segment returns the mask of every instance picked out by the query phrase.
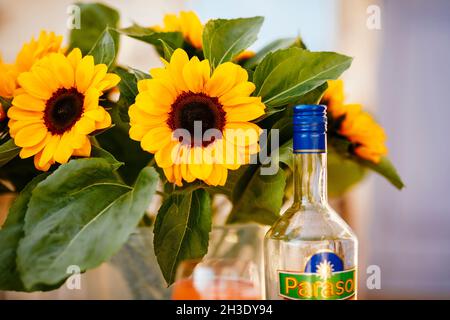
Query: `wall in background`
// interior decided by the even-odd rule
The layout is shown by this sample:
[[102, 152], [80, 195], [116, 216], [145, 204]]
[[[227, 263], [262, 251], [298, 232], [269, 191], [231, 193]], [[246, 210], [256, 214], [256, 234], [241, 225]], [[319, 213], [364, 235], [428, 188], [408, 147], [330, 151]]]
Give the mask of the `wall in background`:
[[252, 48], [259, 48], [271, 41], [280, 38], [302, 36], [306, 44], [313, 50], [331, 50], [335, 45], [335, 33], [337, 29], [338, 18], [335, 12], [338, 12], [339, 2], [332, 0], [317, 0], [313, 1], [307, 0], [260, 1], [246, 1], [238, 0], [216, 1], [194, 0], [186, 0], [186, 7], [195, 10], [204, 22], [212, 18], [225, 18], [248, 17], [260, 15], [265, 17], [265, 21], [260, 33], [258, 41]]
[[450, 205], [448, 193], [450, 189], [450, 150], [448, 141], [450, 112], [447, 100], [450, 80], [450, 2], [445, 0], [424, 1], [416, 0], [384, 0], [383, 5], [383, 39], [379, 63], [378, 116], [390, 135], [388, 143], [392, 158], [405, 180], [406, 188], [401, 192], [397, 192], [378, 178], [375, 182], [375, 204], [370, 239], [373, 250], [369, 261], [382, 267], [382, 293], [399, 296], [426, 297], [450, 297], [450, 274], [447, 267], [450, 262]]

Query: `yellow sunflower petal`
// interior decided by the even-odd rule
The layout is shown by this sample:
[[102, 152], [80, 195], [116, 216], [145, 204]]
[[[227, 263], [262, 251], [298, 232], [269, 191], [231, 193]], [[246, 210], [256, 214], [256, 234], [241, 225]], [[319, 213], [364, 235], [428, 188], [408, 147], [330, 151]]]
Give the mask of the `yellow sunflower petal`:
[[101, 81], [103, 81], [107, 73], [108, 68], [107, 67], [105, 64], [99, 64], [94, 66], [94, 75], [91, 83], [91, 87], [95, 87], [100, 84]]
[[31, 72], [24, 72], [19, 75], [18, 80], [20, 86], [26, 90], [30, 94], [39, 99], [48, 100], [52, 95], [52, 91], [44, 84]]
[[177, 186], [181, 187], [182, 185], [182, 178], [181, 169], [181, 165], [174, 165], [173, 167], [174, 177], [174, 181]]
[[102, 91], [105, 91], [110, 89], [116, 86], [120, 81], [121, 80], [119, 76], [115, 74], [111, 73], [107, 73], [103, 79], [96, 85], [96, 88]]
[[240, 96], [227, 100], [226, 103], [225, 102], [224, 107], [235, 107], [248, 105], [255, 104], [262, 104], [261, 99], [261, 97], [253, 97], [249, 96], [245, 97], [244, 96]]
[[173, 166], [169, 167], [163, 168], [164, 173], [167, 179], [170, 183], [174, 183], [175, 181]]
[[91, 145], [90, 140], [86, 137], [83, 144], [80, 149], [75, 149], [73, 152], [73, 156], [88, 157], [90, 156], [91, 152]]
[[218, 66], [214, 71], [210, 79], [206, 85], [205, 91], [212, 96], [218, 97], [223, 95], [240, 83], [247, 81], [248, 77], [247, 71], [240, 66], [236, 64], [230, 62], [226, 62]]
[[236, 145], [230, 142], [225, 139], [220, 139], [214, 143], [214, 162], [223, 166], [229, 169], [234, 170], [238, 169], [243, 162], [241, 158], [240, 150], [239, 146]]
[[145, 126], [137, 124], [132, 124], [129, 131], [129, 135], [131, 139], [137, 141], [141, 141], [142, 139], [149, 130], [153, 128], [154, 127]]
[[168, 115], [167, 113], [163, 113], [163, 114], [159, 116], [155, 116], [151, 115], [148, 113], [143, 111], [135, 105], [131, 105], [133, 106], [130, 106], [129, 111], [130, 121], [137, 124], [142, 124], [146, 126], [161, 126], [166, 123]]
[[83, 107], [86, 112], [91, 110], [95, 110], [99, 108], [99, 103], [100, 91], [94, 88], [89, 88], [85, 93]]
[[258, 104], [254, 105], [246, 105], [228, 108], [224, 108], [226, 112], [226, 118], [227, 122], [241, 122], [251, 121], [265, 114], [265, 108], [263, 104]]
[[260, 135], [262, 131], [257, 125], [249, 122], [230, 122], [225, 125], [225, 129], [224, 136], [226, 140], [234, 144], [241, 146], [245, 146], [254, 144], [258, 142]]
[[12, 105], [16, 107], [24, 110], [35, 111], [44, 111], [46, 106], [44, 100], [36, 98], [28, 94], [20, 94], [13, 98]]
[[84, 116], [82, 118], [78, 120], [74, 127], [75, 127], [76, 131], [80, 134], [86, 135], [92, 133], [96, 129], [95, 125], [95, 121], [88, 117]]
[[56, 79], [54, 78], [54, 74], [49, 69], [45, 67], [40, 65], [35, 65], [32, 70], [34, 75], [42, 82], [40, 83], [44, 83], [51, 92], [55, 92], [58, 88], [59, 89], [60, 85]]
[[83, 58], [78, 65], [75, 74], [75, 79], [77, 90], [82, 93], [83, 93], [88, 89], [91, 84], [94, 74], [94, 60], [93, 56], [88, 55]]
[[203, 60], [201, 63], [195, 55], [184, 67], [182, 70], [184, 80], [187, 86], [188, 90], [195, 93], [202, 92], [205, 85], [210, 77], [210, 68], [208, 60]]
[[42, 167], [46, 166], [49, 162], [53, 160], [54, 154], [58, 146], [60, 140], [60, 136], [58, 135], [52, 135], [42, 151], [42, 154], [39, 161], [39, 166]]
[[13, 138], [17, 133], [18, 131], [25, 127], [35, 124], [39, 124], [44, 125], [44, 121], [41, 119], [21, 120], [17, 121], [19, 120], [10, 119], [8, 123], [9, 131], [10, 134]]
[[14, 138], [14, 141], [17, 146], [24, 147], [30, 147], [35, 145], [41, 142], [45, 138], [47, 134], [47, 130], [44, 125], [37, 123], [39, 124], [33, 124], [25, 127], [18, 131]]
[[78, 65], [82, 58], [82, 54], [80, 49], [79, 48], [75, 48], [68, 54], [67, 58], [72, 67], [73, 70], [76, 70]]
[[160, 105], [169, 107], [174, 101], [176, 97], [173, 92], [171, 92], [157, 79], [151, 79], [151, 80], [147, 82], [147, 91], [146, 91], [142, 93], [147, 93], [151, 98], [153, 101], [157, 101]]
[[52, 71], [54, 77], [64, 88], [69, 89], [74, 86], [74, 75], [75, 75], [73, 66], [72, 66], [67, 57], [62, 54], [52, 54], [49, 58], [49, 67]]
[[71, 138], [69, 132], [67, 132], [62, 135], [54, 154], [54, 160], [59, 163], [63, 164], [67, 163], [69, 159], [72, 154], [73, 150], [70, 143]]
[[213, 169], [210, 175], [205, 181], [208, 184], [213, 186], [217, 186], [220, 182], [222, 177], [222, 168], [224, 168], [220, 165], [215, 164], [213, 167]]
[[39, 143], [35, 145], [30, 147], [26, 147], [22, 148], [19, 154], [20, 158], [24, 159], [35, 155], [41, 151], [45, 146], [48, 142], [51, 136], [50, 134], [47, 134], [45, 138]]
[[171, 57], [170, 62], [168, 69], [175, 84], [175, 87], [182, 91], [187, 91], [187, 86], [184, 80], [183, 74], [180, 72], [189, 61], [189, 57], [185, 51], [181, 49], [176, 49], [173, 53]]
[[112, 120], [110, 114], [105, 110], [101, 107], [100, 107], [103, 111], [104, 116], [102, 121], [98, 122], [95, 123], [95, 129], [98, 130], [107, 128], [111, 126], [112, 124]]
[[157, 127], [152, 129], [142, 138], [141, 145], [144, 150], [149, 152], [154, 153], [169, 143], [172, 139], [172, 134], [171, 130], [167, 127]]
[[54, 162], [52, 160], [45, 162], [41, 162], [43, 151], [38, 152], [34, 158], [34, 164], [37, 169], [43, 171], [48, 171], [51, 166]]
[[136, 107], [147, 113], [151, 115], [157, 116], [161, 116], [168, 113], [170, 109], [169, 105], [165, 104], [161, 104], [149, 91], [145, 91], [140, 93], [136, 96], [136, 101], [135, 103]]
[[201, 180], [207, 179], [211, 173], [213, 168], [213, 163], [209, 159], [205, 159], [204, 155], [203, 148], [199, 147], [195, 147], [190, 149], [189, 168], [190, 173], [195, 177]]
[[152, 79], [141, 79], [143, 80], [139, 80], [137, 84], [138, 90], [138, 92], [143, 92], [149, 90], [148, 83], [150, 83]]
[[162, 168], [171, 167], [174, 163], [175, 158], [179, 148], [179, 142], [177, 141], [170, 141], [169, 143], [160, 149], [155, 153], [155, 160], [158, 166]]
[[88, 117], [97, 122], [102, 122], [105, 116], [105, 111], [102, 107], [98, 107], [85, 112], [84, 111], [84, 115]]
[[187, 182], [190, 183], [194, 181], [196, 179], [195, 176], [193, 176], [189, 169], [189, 164], [187, 163], [184, 163], [180, 164], [182, 178]]
[[43, 119], [43, 114], [42, 112], [30, 111], [21, 109], [13, 106], [9, 108], [7, 114], [10, 119], [19, 120], [33, 120], [37, 121]]
[[255, 85], [253, 83], [249, 82], [241, 82], [235, 86], [230, 90], [219, 98], [219, 100], [223, 105], [227, 105], [227, 101], [233, 99], [237, 97], [246, 97], [250, 95], [255, 89]]
[[218, 184], [218, 185], [223, 186], [225, 185], [227, 180], [228, 174], [228, 169], [223, 166], [221, 166], [222, 173], [221, 175], [221, 179]]
[[75, 127], [71, 127], [73, 128], [68, 132], [68, 137], [71, 145], [74, 150], [82, 148], [86, 143], [86, 140], [89, 138], [84, 134], [82, 134], [78, 133]]

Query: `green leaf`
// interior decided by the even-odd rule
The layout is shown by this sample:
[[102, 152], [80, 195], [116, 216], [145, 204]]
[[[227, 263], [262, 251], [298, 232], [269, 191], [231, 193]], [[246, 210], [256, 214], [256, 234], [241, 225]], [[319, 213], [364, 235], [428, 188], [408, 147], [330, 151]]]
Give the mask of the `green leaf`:
[[137, 69], [131, 68], [129, 68], [129, 72], [135, 75], [137, 81], [146, 79], [150, 79], [152, 77], [149, 74], [144, 72]]
[[299, 36], [298, 36], [294, 39], [296, 40], [292, 43], [291, 47], [297, 47], [302, 49], [306, 49], [308, 50], [307, 46], [306, 45], [303, 41], [303, 39]]
[[150, 28], [140, 26], [135, 24], [127, 28], [120, 29], [119, 32], [136, 39], [150, 44], [154, 46], [161, 55], [165, 53], [162, 45], [161, 40], [165, 42], [168, 45], [173, 48], [178, 48], [182, 47], [183, 43], [183, 35], [179, 32], [156, 32]]
[[131, 140], [129, 136], [129, 128], [130, 130], [128, 110], [130, 105], [134, 103], [138, 91], [137, 86], [137, 82], [140, 77], [144, 78], [148, 75], [132, 68], [131, 72], [123, 68], [118, 67], [113, 70], [121, 77], [121, 81], [118, 86], [121, 93], [118, 103], [112, 104], [111, 116], [113, 123], [117, 125], [96, 137], [99, 142], [101, 147], [111, 153], [116, 159], [127, 164], [119, 168], [118, 172], [126, 183], [133, 184], [142, 168], [148, 165], [153, 157], [150, 153], [143, 151], [139, 142]]
[[327, 160], [328, 168], [328, 193], [330, 197], [339, 197], [359, 182], [366, 176], [367, 170], [357, 162], [336, 152], [332, 146], [329, 147]]
[[306, 95], [301, 96], [296, 104], [319, 104], [324, 94], [328, 87], [328, 85], [326, 82], [314, 89], [305, 94]]
[[15, 158], [20, 152], [20, 147], [16, 146], [13, 140], [14, 139], [9, 139], [8, 141], [1, 145], [0, 146], [0, 167], [4, 166], [7, 163], [11, 160]]
[[342, 157], [349, 159], [358, 165], [376, 172], [384, 177], [392, 184], [398, 189], [400, 190], [405, 186], [401, 178], [397, 172], [394, 166], [387, 157], [382, 157], [379, 163], [377, 164], [371, 161], [363, 159], [353, 154], [351, 150], [353, 147], [352, 143], [344, 138], [333, 137], [329, 139], [329, 144], [332, 149]]
[[125, 69], [121, 68], [117, 68], [113, 71], [122, 78], [120, 82], [119, 81], [118, 87], [120, 91], [120, 97], [126, 104], [127, 110], [130, 105], [134, 103], [136, 95], [138, 94], [137, 82], [138, 80], [135, 74], [132, 73]]
[[116, 56], [115, 42], [113, 38], [109, 29], [106, 28], [88, 54], [94, 57], [95, 64], [107, 64], [108, 70], [115, 60]]
[[168, 61], [170, 61], [172, 55], [174, 51], [174, 49], [168, 44], [163, 40], [161, 39], [158, 40], [161, 42], [164, 54], [164, 59]]
[[0, 104], [6, 114], [8, 110], [11, 107], [12, 99], [4, 98], [5, 97], [0, 97]]
[[138, 70], [134, 69], [127, 70], [121, 67], [118, 67], [113, 71], [121, 77], [121, 81], [118, 86], [120, 93], [120, 98], [118, 102], [115, 106], [119, 108], [118, 113], [123, 123], [119, 123], [118, 125], [126, 124], [126, 127], [122, 128], [128, 131], [129, 129], [128, 124], [130, 120], [128, 113], [129, 108], [135, 101], [136, 96], [138, 92], [137, 82], [141, 80], [149, 77], [149, 75], [142, 72]]
[[240, 180], [236, 183], [232, 198], [233, 208], [228, 218], [228, 223], [247, 222], [254, 221], [266, 225], [272, 225], [279, 217], [279, 213], [282, 205], [286, 181], [284, 171], [280, 168], [276, 174], [268, 175], [261, 175], [260, 167], [257, 169], [250, 167], [247, 173], [242, 176]]
[[283, 163], [288, 166], [292, 171], [293, 167], [293, 152], [292, 139], [281, 146], [280, 147], [278, 151], [279, 161], [279, 162]]
[[203, 47], [204, 57], [209, 60], [213, 68], [217, 67], [219, 64], [230, 61], [256, 41], [258, 33], [264, 20], [264, 17], [253, 17], [251, 18], [244, 18], [225, 20], [227, 19], [222, 19], [210, 20], [205, 26], [203, 33]]
[[168, 197], [163, 203], [158, 213], [155, 224], [154, 231], [154, 246], [157, 259], [164, 277], [169, 285], [174, 282], [178, 265], [185, 260], [202, 258], [207, 253], [209, 238], [209, 233], [211, 230], [211, 203], [209, 195], [204, 189], [198, 189], [197, 190], [180, 194], [174, 194]]
[[128, 107], [121, 106], [120, 109], [116, 105], [111, 112], [112, 120], [117, 125], [96, 137], [101, 147], [109, 152], [118, 160], [126, 164], [126, 165], [120, 167], [118, 171], [123, 180], [128, 184], [133, 184], [142, 168], [146, 167], [153, 158], [153, 155], [141, 149], [140, 142], [131, 140], [129, 136], [129, 124], [122, 119], [123, 114], [127, 115]]
[[112, 170], [116, 170], [124, 164], [124, 163], [117, 161], [115, 157], [112, 154], [98, 146], [93, 145], [92, 148], [91, 152], [91, 156], [92, 158], [96, 157], [105, 159], [106, 160], [112, 165]]
[[61, 282], [68, 277], [67, 268], [72, 265], [77, 265], [83, 271], [97, 266], [111, 258], [127, 240], [144, 214], [154, 194], [158, 180], [157, 174], [153, 168], [143, 169], [133, 188], [118, 182], [114, 174], [114, 167], [107, 160], [99, 158], [73, 160], [60, 167], [33, 190], [26, 214], [24, 231], [25, 235], [19, 245], [17, 262], [23, 283], [28, 290], [38, 284], [52, 284]]
[[36, 187], [38, 183], [44, 180], [47, 176], [47, 174], [41, 174], [30, 182], [18, 196], [9, 210], [8, 217], [0, 231], [0, 290], [8, 290], [21, 291], [25, 290], [16, 266], [17, 249], [20, 239], [24, 236], [23, 228], [26, 210], [31, 196], [32, 190]]
[[266, 55], [270, 53], [278, 50], [287, 48], [291, 46], [295, 43], [296, 39], [297, 38], [281, 38], [283, 39], [278, 39], [271, 42], [265, 46], [257, 52], [256, 52], [255, 56], [249, 59], [244, 63], [244, 67], [248, 69], [252, 69], [261, 62]]
[[301, 96], [318, 87], [324, 84], [327, 80], [336, 79], [351, 65], [352, 58], [332, 52], [310, 52], [306, 50], [295, 47], [277, 51], [267, 55], [257, 67], [253, 76], [253, 81], [256, 86], [256, 95], [262, 97], [264, 103], [270, 107], [276, 107], [296, 102]]
[[[82, 51], [83, 55], [87, 54], [94, 46], [106, 28], [116, 29], [118, 26], [120, 17], [118, 12], [114, 9], [103, 4], [97, 3], [75, 3], [80, 9], [80, 29], [71, 29], [69, 44], [70, 49], [78, 48]], [[119, 34], [113, 33], [111, 35], [115, 44], [115, 53], [117, 53], [119, 46]]]
[[123, 180], [128, 184], [133, 184], [137, 178], [139, 172], [149, 164], [153, 158], [153, 155], [142, 150], [139, 142], [130, 140], [128, 134], [119, 129], [121, 128], [115, 127], [102, 134], [98, 139], [102, 147], [112, 153], [116, 159], [126, 164], [126, 165], [120, 167], [118, 171]]
[[362, 165], [378, 173], [384, 177], [393, 185], [400, 190], [404, 188], [405, 186], [402, 180], [394, 166], [390, 160], [386, 157], [382, 157], [379, 163], [377, 164], [367, 160], [358, 160]]

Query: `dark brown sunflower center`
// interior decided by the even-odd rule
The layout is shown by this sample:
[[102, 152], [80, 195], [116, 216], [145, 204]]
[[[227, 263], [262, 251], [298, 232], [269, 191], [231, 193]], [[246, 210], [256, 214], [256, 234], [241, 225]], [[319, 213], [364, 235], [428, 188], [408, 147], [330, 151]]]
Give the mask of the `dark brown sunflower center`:
[[74, 88], [68, 89], [62, 88], [57, 90], [49, 100], [47, 100], [46, 107], [44, 114], [44, 120], [47, 127], [48, 131], [54, 134], [61, 134], [71, 129], [76, 122], [80, 119], [83, 112], [84, 96]]
[[[176, 100], [172, 105], [172, 106], [167, 123], [172, 130], [180, 129], [184, 129], [188, 131], [191, 137], [190, 141], [191, 145], [201, 145], [206, 146], [214, 141], [214, 137], [211, 139], [203, 139], [205, 132], [210, 129], [215, 129], [222, 133], [225, 125], [225, 112], [217, 97], [210, 97], [204, 93], [183, 92]], [[200, 132], [202, 136], [198, 136]]]

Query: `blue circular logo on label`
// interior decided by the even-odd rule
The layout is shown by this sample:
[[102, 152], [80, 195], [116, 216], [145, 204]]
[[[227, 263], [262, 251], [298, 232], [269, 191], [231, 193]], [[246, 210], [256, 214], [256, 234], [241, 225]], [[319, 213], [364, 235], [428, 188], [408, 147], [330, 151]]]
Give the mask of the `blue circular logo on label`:
[[342, 259], [334, 253], [325, 251], [326, 252], [319, 252], [313, 255], [306, 264], [304, 272], [309, 273], [320, 273], [325, 267], [331, 272], [335, 272], [344, 271], [344, 267]]

